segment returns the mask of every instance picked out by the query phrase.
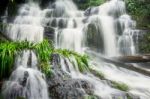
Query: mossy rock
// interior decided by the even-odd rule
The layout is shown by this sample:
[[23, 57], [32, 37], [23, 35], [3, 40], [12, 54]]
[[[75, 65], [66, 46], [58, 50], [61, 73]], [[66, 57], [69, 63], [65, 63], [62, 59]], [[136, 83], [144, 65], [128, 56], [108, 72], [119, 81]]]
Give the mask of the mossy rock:
[[119, 82], [112, 81], [111, 84], [112, 82], [112, 87], [113, 87], [120, 90], [124, 91], [128, 91], [129, 89], [129, 88], [126, 84], [122, 83], [117, 83]]
[[98, 96], [94, 95], [87, 95], [83, 98], [86, 99], [100, 99]]

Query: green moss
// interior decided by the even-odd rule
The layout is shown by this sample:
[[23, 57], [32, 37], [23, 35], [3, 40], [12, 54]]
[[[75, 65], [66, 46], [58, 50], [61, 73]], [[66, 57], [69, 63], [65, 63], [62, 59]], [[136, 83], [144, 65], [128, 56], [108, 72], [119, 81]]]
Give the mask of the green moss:
[[127, 94], [127, 99], [134, 99], [129, 95]]
[[112, 81], [112, 87], [113, 87], [120, 90], [124, 91], [128, 91], [129, 89], [129, 88], [126, 84], [122, 83], [117, 83], [119, 82]]
[[83, 98], [86, 99], [100, 99], [96, 96], [94, 95], [87, 95]]
[[74, 51], [72, 51], [65, 49], [57, 49], [53, 52], [56, 53], [57, 53], [69, 59], [70, 60], [70, 63], [71, 61], [73, 65], [74, 64], [70, 59], [72, 57], [74, 57], [77, 63], [78, 67], [80, 71], [80, 72], [84, 72], [89, 70], [88, 60], [88, 56], [86, 55], [80, 55]]
[[[110, 81], [113, 88], [114, 88], [124, 91], [128, 91], [129, 89], [129, 88], [126, 84], [113, 81], [109, 80]], [[105, 78], [104, 74], [96, 70], [90, 68], [90, 72], [100, 79], [103, 80], [108, 80], [108, 79]]]
[[103, 80], [104, 78], [105, 80], [105, 78], [104, 74], [96, 70], [90, 68], [90, 72], [96, 76], [97, 77]]

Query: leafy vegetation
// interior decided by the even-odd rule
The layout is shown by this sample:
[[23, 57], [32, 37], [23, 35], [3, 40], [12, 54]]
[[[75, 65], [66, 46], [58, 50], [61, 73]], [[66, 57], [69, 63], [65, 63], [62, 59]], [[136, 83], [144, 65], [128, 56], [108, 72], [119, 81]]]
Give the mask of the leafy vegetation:
[[65, 49], [56, 49], [54, 52], [59, 54], [69, 59], [71, 63], [72, 62], [74, 64], [70, 59], [72, 56], [74, 57], [77, 63], [78, 67], [81, 73], [82, 72], [90, 70], [89, 69], [88, 60], [88, 56], [86, 55], [80, 55], [77, 53], [76, 52]]
[[150, 44], [149, 46], [150, 40], [150, 33], [146, 33], [140, 42], [139, 47], [139, 51], [142, 53], [150, 53]]
[[[1, 64], [0, 69], [0, 78], [3, 77], [8, 76], [11, 72], [13, 68], [15, 55], [16, 55], [22, 51], [25, 50], [34, 50], [36, 53], [38, 57], [39, 61], [39, 63], [41, 63], [40, 67], [44, 73], [48, 73], [47, 69], [48, 70], [50, 70], [46, 68], [48, 68], [49, 56], [53, 49], [53, 47], [49, 44], [47, 40], [44, 40], [44, 41], [38, 44], [31, 43], [26, 41], [16, 42], [9, 42], [11, 41], [1, 42], [0, 44], [1, 48], [0, 46], [0, 63], [1, 61], [0, 66]], [[43, 66], [44, 63], [44, 68]]]
[[39, 60], [41, 70], [47, 75], [51, 74], [50, 73], [49, 60], [50, 62], [50, 56], [52, 53], [54, 49], [54, 47], [51, 41], [49, 44], [48, 40], [44, 40], [44, 41], [38, 44], [36, 44], [34, 49], [36, 53]]
[[46, 75], [50, 75], [50, 66], [51, 54], [56, 53], [57, 53], [69, 59], [70, 58], [73, 56], [77, 62], [78, 67], [81, 72], [88, 70], [88, 57], [85, 55], [80, 55], [77, 53], [73, 51], [71, 51], [64, 49], [54, 49], [54, 48], [53, 44], [48, 42], [48, 40], [44, 40], [43, 42], [37, 44], [28, 42], [26, 41], [16, 42], [12, 42], [8, 41], [2, 42], [0, 44], [0, 63], [0, 78], [3, 77], [8, 76], [12, 71], [14, 63], [14, 59], [17, 54], [24, 50], [33, 50], [36, 54], [38, 58], [39, 64], [39, 68], [41, 68], [42, 72], [46, 74]]
[[79, 9], [85, 10], [86, 9], [89, 7], [96, 6], [98, 6], [106, 1], [107, 0], [74, 0], [74, 2], [78, 5]]
[[138, 23], [138, 28], [147, 29], [148, 27], [150, 30], [150, 27], [148, 26], [150, 26], [149, 22], [150, 23], [149, 19], [150, 17], [150, 10], [149, 12], [150, 8], [150, 1], [148, 0], [125, 0], [127, 7], [127, 11], [135, 18]]

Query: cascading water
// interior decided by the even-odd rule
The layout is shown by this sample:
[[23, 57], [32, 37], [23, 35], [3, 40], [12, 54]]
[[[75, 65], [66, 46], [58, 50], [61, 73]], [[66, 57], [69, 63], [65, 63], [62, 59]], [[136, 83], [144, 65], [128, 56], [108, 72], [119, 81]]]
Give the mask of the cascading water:
[[77, 8], [71, 0], [56, 0], [55, 5], [53, 9], [50, 13], [51, 15], [49, 21], [47, 21], [49, 25], [55, 28], [56, 38], [55, 43], [56, 41], [56, 47], [61, 48], [65, 48], [77, 51], [78, 52], [82, 52], [83, 48], [82, 50], [83, 35], [82, 30], [83, 24], [82, 19], [83, 15], [82, 11], [77, 10]]
[[[134, 40], [134, 36], [138, 34], [139, 34], [139, 30], [135, 30], [136, 24], [137, 23], [132, 20], [131, 19], [129, 15], [125, 14], [121, 16], [120, 15], [119, 21], [121, 28], [121, 30], [123, 34], [119, 36], [118, 43], [119, 49], [121, 53], [121, 54], [126, 55], [135, 55], [136, 53], [135, 47], [136, 49], [134, 42], [135, 44]], [[136, 38], [135, 40], [137, 40]]]
[[[56, 2], [48, 7], [47, 9], [43, 10], [40, 9], [37, 3], [30, 2], [22, 6], [19, 11], [19, 15], [15, 18], [14, 23], [9, 25], [5, 32], [7, 33], [6, 35], [11, 39], [15, 41], [25, 40], [37, 43], [43, 40], [44, 27], [54, 31], [55, 39], [55, 47], [58, 48], [74, 50], [80, 53], [87, 53], [91, 58], [90, 62], [91, 68], [101, 72], [105, 75], [107, 80], [119, 82], [127, 84], [130, 88], [128, 92], [122, 91], [111, 86], [108, 81], [100, 79], [89, 72], [85, 74], [80, 72], [76, 61], [73, 56], [68, 59], [61, 58], [61, 67], [64, 72], [68, 74], [74, 79], [81, 79], [85, 80], [89, 82], [93, 85], [94, 89], [94, 94], [98, 96], [103, 99], [127, 99], [127, 94], [131, 94], [134, 98], [132, 99], [149, 99], [150, 95], [150, 87], [148, 83], [150, 82], [150, 78], [142, 75], [138, 73], [121, 68], [119, 68], [112, 64], [103, 62], [99, 59], [99, 55], [104, 55], [107, 57], [122, 55], [132, 55], [136, 54], [136, 48], [135, 43], [136, 39], [133, 36], [138, 35], [139, 31], [135, 29], [136, 24], [126, 12], [125, 8], [125, 4], [123, 0], [111, 0], [97, 7], [90, 8], [84, 12], [77, 9], [76, 5], [74, 4], [72, 0], [56, 0]], [[16, 99], [16, 97], [24, 97], [28, 99], [48, 99], [47, 87], [44, 76], [38, 69], [36, 55], [31, 51], [27, 50], [22, 52], [21, 54], [17, 56], [15, 66], [15, 70], [12, 74], [9, 80], [4, 84], [3, 88], [3, 92], [5, 99]], [[68, 66], [67, 68], [66, 63]]]
[[[11, 75], [11, 76], [8, 82], [7, 80], [3, 86], [3, 92], [4, 99], [16, 99], [20, 98], [31, 99], [49, 99], [48, 96], [47, 85], [46, 83], [44, 74], [43, 74], [39, 71], [36, 56], [34, 52], [29, 50], [25, 50], [17, 56], [16, 55], [15, 69]], [[41, 25], [42, 18], [44, 18], [44, 11], [40, 10], [38, 4], [32, 2], [28, 2], [30, 3], [25, 4], [20, 8], [18, 16], [17, 16], [12, 24], [9, 24], [5, 32], [7, 33], [6, 35], [11, 39], [14, 41], [23, 41], [25, 40], [31, 42], [37, 43], [42, 41], [43, 39], [43, 35], [44, 29]]]
[[[135, 43], [134, 35], [138, 35], [139, 31], [135, 29], [136, 24], [127, 14], [125, 9], [125, 5], [124, 1], [120, 0], [114, 0], [108, 1], [100, 6], [93, 8], [89, 8], [84, 14], [75, 7], [72, 0], [58, 0], [55, 2], [55, 6], [52, 11], [51, 18], [54, 20], [50, 22], [51, 26], [55, 28], [55, 43], [58, 48], [64, 48], [74, 50], [80, 52], [84, 52], [84, 50], [91, 49], [96, 51], [97, 56], [99, 52], [104, 55], [109, 57], [113, 56], [124, 55], [131, 55], [136, 54], [135, 46], [134, 41]], [[127, 84], [131, 88], [128, 93], [132, 94], [135, 98], [145, 99], [149, 99], [150, 95], [150, 85], [146, 82], [150, 82], [150, 78], [134, 72], [121, 68], [117, 68], [115, 65], [102, 62], [98, 57], [93, 55], [92, 53], [88, 53], [90, 57], [92, 57], [91, 63], [92, 67], [91, 68], [98, 70], [104, 73], [109, 80], [121, 82]], [[103, 99], [116, 99], [120, 98], [127, 99], [126, 93], [117, 89], [113, 88], [107, 83], [104, 81], [100, 80], [96, 77], [90, 73], [85, 74], [81, 73], [77, 67], [76, 62], [73, 58], [69, 59], [74, 62], [75, 68], [68, 60], [69, 68], [65, 67], [66, 63], [64, 63], [62, 58], [61, 67], [66, 73], [70, 74], [73, 79], [83, 79], [88, 81], [93, 84], [94, 88], [94, 93]], [[56, 21], [57, 19], [55, 27], [52, 24], [55, 19]], [[59, 23], [60, 19], [62, 19], [64, 23]], [[71, 9], [69, 5], [73, 6]], [[60, 24], [63, 26], [60, 28]], [[74, 14], [71, 13], [74, 12]]]
[[[89, 25], [94, 24], [92, 23], [96, 24], [96, 31], [99, 31], [95, 33], [98, 34], [102, 36], [103, 40], [98, 41], [97, 39], [96, 43], [101, 42], [105, 43], [103, 45], [105, 46], [101, 46], [101, 48], [104, 47], [104, 51], [101, 51], [105, 54], [103, 55], [109, 56], [126, 55], [131, 55], [136, 54], [136, 52], [134, 42], [134, 38], [133, 36], [138, 34], [139, 32], [139, 31], [135, 29], [136, 23], [131, 19], [129, 15], [127, 15], [125, 8], [125, 3], [121, 0], [112, 0], [108, 2], [107, 2], [100, 6], [95, 8], [91, 8], [90, 10], [87, 10], [90, 16], [88, 22], [87, 22], [88, 24], [86, 28], [88, 29], [86, 29], [88, 32]], [[86, 35], [90, 35], [89, 33]], [[99, 50], [101, 50], [100, 47]]]

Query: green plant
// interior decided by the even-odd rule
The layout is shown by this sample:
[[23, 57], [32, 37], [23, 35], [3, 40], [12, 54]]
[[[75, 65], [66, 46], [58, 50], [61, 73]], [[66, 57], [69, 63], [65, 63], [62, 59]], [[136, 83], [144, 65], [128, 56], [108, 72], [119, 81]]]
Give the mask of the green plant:
[[139, 23], [137, 24], [138, 28], [145, 29], [150, 28], [148, 27], [149, 25], [149, 21], [150, 23], [149, 19], [150, 15], [150, 10], [149, 12], [150, 8], [150, 1], [148, 0], [125, 0], [127, 11], [130, 12], [128, 13], [132, 15], [134, 19]]
[[[42, 42], [38, 43], [33, 43], [25, 41], [18, 42], [20, 41], [12, 42], [8, 41], [0, 43], [0, 63], [0, 78], [7, 76], [11, 73], [13, 68], [15, 55], [16, 55], [22, 51], [25, 50], [31, 50], [35, 52], [37, 56], [39, 63], [39, 67], [42, 71], [44, 73], [48, 76], [51, 74], [50, 66], [51, 54], [56, 53], [57, 53], [69, 59], [69, 58], [74, 57], [77, 63], [78, 67], [81, 72], [89, 70], [88, 69], [88, 57], [85, 55], [80, 55], [77, 53], [76, 52], [64, 49], [65, 50], [59, 49], [54, 49], [52, 42], [48, 42], [48, 40], [43, 40]], [[72, 62], [71, 59], [70, 62]]]
[[50, 56], [52, 53], [54, 49], [54, 47], [51, 41], [49, 44], [48, 40], [42, 40], [44, 41], [40, 43], [35, 45], [35, 51], [39, 60], [41, 70], [47, 75], [51, 74], [50, 73], [50, 66], [49, 62], [50, 60]]
[[74, 64], [70, 59], [72, 57], [74, 57], [77, 63], [78, 67], [81, 73], [82, 72], [90, 70], [89, 69], [88, 60], [88, 56], [86, 55], [80, 55], [74, 51], [72, 51], [65, 49], [57, 49], [53, 52], [56, 53], [57, 53], [69, 59], [71, 63], [72, 62]]
[[122, 83], [117, 83], [119, 82], [112, 81], [112, 87], [113, 87], [120, 90], [124, 91], [128, 91], [129, 89], [129, 88], [126, 84]]
[[139, 44], [139, 52], [144, 53], [150, 53], [150, 44], [149, 46], [150, 40], [150, 33], [146, 33], [146, 35], [145, 33]]
[[8, 76], [11, 72], [13, 68], [15, 55], [16, 55], [22, 51], [25, 50], [32, 50], [36, 53], [39, 60], [41, 70], [46, 74], [49, 74], [50, 70], [49, 62], [50, 56], [51, 52], [52, 54], [53, 48], [52, 44], [48, 44], [50, 43], [46, 40], [43, 40], [43, 42], [35, 44], [36, 43], [26, 42], [28, 41], [24, 41], [18, 42], [20, 41], [12, 42], [8, 41], [4, 42], [1, 42], [0, 45], [1, 46], [0, 49], [0, 78], [3, 77]]
[[11, 71], [13, 65], [15, 53], [18, 51], [16, 51], [17, 47], [14, 43], [10, 42], [12, 43], [8, 42], [4, 42], [6, 43], [0, 43], [0, 47], [1, 45], [0, 50], [0, 78], [5, 75], [9, 74]]

